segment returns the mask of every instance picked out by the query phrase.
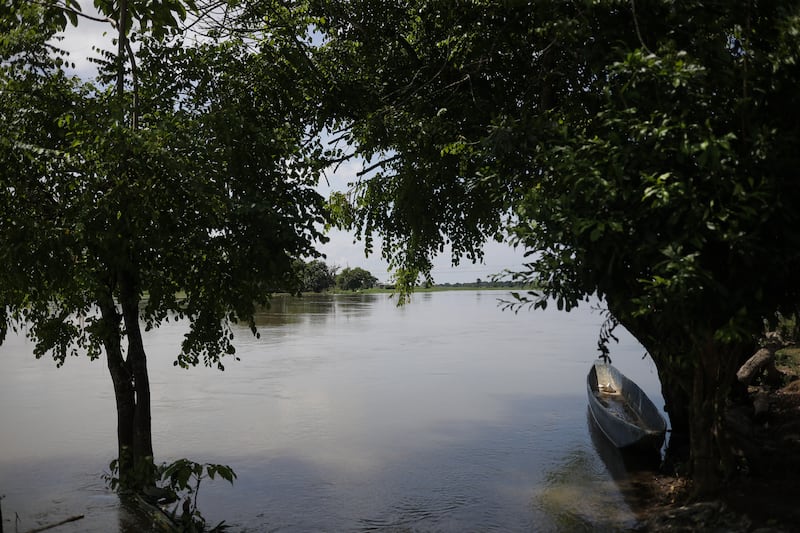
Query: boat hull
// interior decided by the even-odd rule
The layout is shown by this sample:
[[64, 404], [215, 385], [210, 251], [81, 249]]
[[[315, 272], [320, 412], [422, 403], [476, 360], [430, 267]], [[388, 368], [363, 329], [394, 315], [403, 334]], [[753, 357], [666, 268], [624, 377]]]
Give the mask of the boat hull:
[[610, 364], [598, 361], [593, 365], [587, 377], [587, 388], [590, 411], [599, 428], [612, 444], [619, 448], [643, 447], [648, 448], [660, 448], [663, 443], [666, 430], [666, 421], [652, 402], [639, 387]]

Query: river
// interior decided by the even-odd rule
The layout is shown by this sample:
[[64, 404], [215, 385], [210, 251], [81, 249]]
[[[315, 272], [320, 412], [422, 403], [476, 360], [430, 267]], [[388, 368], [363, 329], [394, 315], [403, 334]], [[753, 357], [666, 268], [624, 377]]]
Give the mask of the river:
[[[235, 329], [238, 361], [227, 360], [225, 372], [206, 368], [185, 370], [172, 366], [186, 325], [175, 321], [145, 335], [152, 385], [154, 445], [158, 462], [183, 458], [231, 465], [239, 476], [233, 487], [223, 481], [202, 482], [198, 505], [211, 524], [223, 519], [236, 531], [609, 531], [634, 526], [636, 518], [599, 441], [587, 425], [586, 374], [595, 356], [601, 316], [588, 306], [566, 313], [555, 310], [502, 312], [497, 300], [509, 296], [502, 291], [455, 291], [415, 294], [410, 304], [399, 308], [388, 295], [312, 295], [301, 299], [277, 298], [271, 308], [257, 317], [260, 339], [244, 327]], [[136, 532], [141, 524], [105, 486], [101, 476], [116, 453], [113, 389], [103, 359], [71, 358], [59, 370], [50, 359], [35, 360], [30, 342], [11, 333], [0, 350], [0, 491], [5, 531], [24, 531], [80, 513], [84, 519], [58, 527], [57, 532]], [[663, 404], [654, 367], [641, 346], [624, 331], [611, 353], [615, 364], [642, 387], [658, 406]]]

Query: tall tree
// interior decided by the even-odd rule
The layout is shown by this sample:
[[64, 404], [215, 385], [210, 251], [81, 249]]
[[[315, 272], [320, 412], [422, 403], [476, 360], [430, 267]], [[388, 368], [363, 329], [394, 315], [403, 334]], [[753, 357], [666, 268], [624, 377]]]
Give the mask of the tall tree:
[[294, 258], [318, 255], [313, 246], [322, 238], [323, 200], [314, 190], [318, 168], [310, 162], [317, 146], [308, 140], [309, 102], [291, 83], [291, 66], [276, 40], [206, 39], [187, 43], [180, 23], [195, 6], [191, 2], [95, 1], [100, 17], [113, 27], [117, 48], [98, 55], [99, 75], [93, 83], [67, 75], [65, 57], [54, 45], [56, 34], [80, 17], [80, 5], [70, 0], [65, 3], [6, 2], [0, 8], [0, 213], [0, 260], [6, 267], [0, 275], [0, 334], [26, 323], [38, 358], [49, 352], [60, 366], [71, 355], [86, 353], [94, 359], [105, 353], [116, 397], [120, 477], [124, 485], [136, 486], [150, 481], [153, 451], [150, 424], [150, 393], [142, 326], [152, 328], [171, 318], [187, 319], [189, 328], [174, 364], [186, 367], [203, 362], [223, 369], [222, 356], [233, 353], [231, 322], [247, 321], [255, 334], [254, 310], [268, 302], [271, 290], [299, 290], [300, 282], [291, 267]]
[[305, 50], [317, 63], [308, 77], [328, 89], [326, 114], [348, 150], [368, 160], [348, 196], [333, 199], [343, 221], [358, 230], [370, 247], [373, 233], [383, 237], [383, 252], [407, 286], [431, 269], [431, 258], [449, 242], [456, 260], [479, 257], [481, 244], [507, 227], [513, 241], [528, 249], [531, 262], [520, 277], [534, 280], [543, 290], [530, 301], [541, 308], [551, 301], [568, 310], [594, 294], [608, 302], [612, 323], [619, 320], [647, 348], [658, 368], [676, 442], [682, 433], [690, 437], [692, 466], [698, 493], [711, 493], [735, 468], [735, 447], [725, 426], [724, 408], [735, 388], [735, 371], [751, 350], [765, 318], [800, 301], [800, 255], [798, 167], [800, 50], [800, 8], [795, 1], [677, 2], [662, 1], [536, 2], [411, 2], [314, 0], [298, 3], [323, 42]]
[[301, 290], [319, 293], [331, 288], [335, 285], [335, 277], [339, 267], [330, 267], [323, 261], [318, 258], [307, 263], [301, 260], [297, 260], [295, 268], [299, 269], [303, 285]]
[[336, 277], [336, 285], [340, 288], [346, 290], [353, 290], [368, 289], [374, 287], [378, 280], [368, 271], [359, 267], [350, 268], [346, 266]]

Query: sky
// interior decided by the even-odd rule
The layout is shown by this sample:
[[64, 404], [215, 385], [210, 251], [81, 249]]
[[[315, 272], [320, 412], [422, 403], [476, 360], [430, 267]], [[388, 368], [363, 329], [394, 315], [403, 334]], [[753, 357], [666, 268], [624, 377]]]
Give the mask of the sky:
[[[507, 270], [520, 270], [524, 261], [523, 250], [515, 249], [508, 244], [491, 241], [484, 246], [484, 262], [475, 264], [466, 259], [462, 259], [461, 264], [456, 267], [452, 266], [449, 248], [446, 247], [444, 252], [434, 259], [432, 273], [435, 283], [463, 283], [474, 282], [479, 278], [485, 282], [493, 276]], [[363, 242], [356, 241], [354, 234], [333, 229], [328, 235], [331, 241], [321, 247], [321, 251], [327, 255], [326, 262], [330, 265], [336, 265], [342, 267], [360, 267], [369, 271], [381, 281], [389, 281], [391, 275], [387, 271], [388, 265], [380, 256], [380, 241], [376, 241], [375, 250], [369, 257], [365, 256]], [[327, 197], [332, 191], [347, 191], [348, 185], [356, 179], [356, 174], [361, 168], [361, 161], [353, 161], [341, 166], [337, 172], [328, 174], [329, 185], [323, 183], [318, 188], [319, 192]]]
[[[484, 248], [485, 255], [482, 263], [473, 264], [464, 258], [458, 267], [452, 267], [449, 249], [434, 259], [433, 278], [436, 283], [464, 283], [490, 279], [494, 275], [507, 270], [519, 270], [524, 262], [523, 250], [515, 249], [506, 244], [490, 241]], [[328, 265], [341, 267], [359, 267], [368, 270], [381, 282], [388, 282], [391, 278], [387, 263], [381, 257], [379, 243], [371, 256], [366, 256], [363, 242], [356, 241], [354, 234], [332, 229], [328, 235], [330, 241], [320, 246], [319, 250], [325, 255], [325, 261]], [[93, 76], [96, 67], [86, 58], [96, 56], [91, 47], [96, 46], [108, 49], [112, 48], [110, 35], [104, 35], [105, 31], [111, 33], [110, 24], [81, 19], [77, 28], [69, 26], [60, 46], [70, 52], [70, 62], [75, 63], [75, 74], [88, 79]], [[355, 161], [340, 166], [336, 172], [329, 171], [317, 190], [326, 197], [333, 191], [346, 191], [349, 183], [355, 180], [357, 171], [361, 168], [360, 162]], [[90, 2], [82, 2], [84, 11], [89, 14], [95, 14]]]

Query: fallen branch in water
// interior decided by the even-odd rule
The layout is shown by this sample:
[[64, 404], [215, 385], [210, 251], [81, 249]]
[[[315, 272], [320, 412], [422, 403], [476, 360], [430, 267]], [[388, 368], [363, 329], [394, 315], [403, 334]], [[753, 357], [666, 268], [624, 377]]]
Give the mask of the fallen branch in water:
[[26, 533], [37, 533], [57, 527], [61, 525], [79, 520], [84, 518], [84, 515], [75, 515], [77, 516], [70, 517], [59, 522], [51, 524], [30, 530]]

